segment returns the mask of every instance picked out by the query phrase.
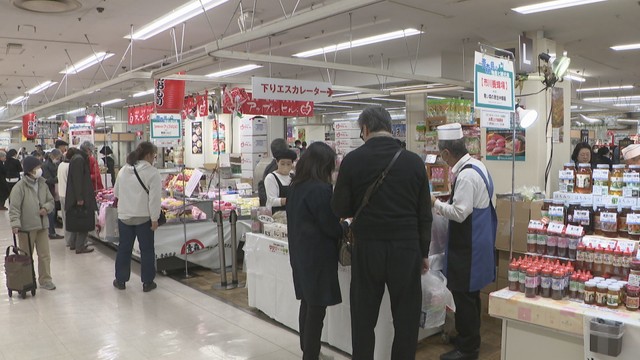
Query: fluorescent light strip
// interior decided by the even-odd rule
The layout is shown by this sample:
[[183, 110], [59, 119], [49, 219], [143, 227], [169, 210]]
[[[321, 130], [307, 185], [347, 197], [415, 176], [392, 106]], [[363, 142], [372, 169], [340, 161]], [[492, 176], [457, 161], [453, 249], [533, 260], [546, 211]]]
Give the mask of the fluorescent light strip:
[[474, 91], [468, 90], [458, 90], [458, 92], [467, 93], [474, 94]]
[[413, 85], [403, 86], [388, 88], [384, 88], [383, 91], [396, 91], [411, 90], [426, 89], [430, 89], [435, 88], [439, 86], [442, 86], [444, 84], [437, 84], [433, 83], [435, 84], [425, 84]]
[[15, 105], [21, 102], [27, 98], [24, 96], [20, 96], [18, 97], [17, 97], [6, 103], [10, 105]]
[[53, 120], [56, 119], [58, 115], [56, 114], [57, 115], [52, 115], [46, 118], [49, 120]]
[[633, 44], [621, 45], [611, 46], [610, 48], [616, 51], [636, 50], [640, 49], [640, 43], [635, 43], [637, 44]]
[[336, 105], [324, 103], [318, 103], [320, 107], [338, 108], [352, 109], [353, 108], [352, 106], [340, 105]]
[[640, 106], [640, 103], [630, 103], [626, 104], [620, 103], [618, 104], [614, 104], [614, 106], [621, 107], [629, 107]]
[[194, 17], [203, 13], [203, 6], [206, 11], [223, 4], [229, 0], [192, 0], [185, 4], [174, 9], [170, 12], [162, 16], [143, 26], [132, 34], [128, 34], [123, 38], [138, 40], [146, 40], [170, 28], [180, 24]]
[[115, 54], [113, 53], [99, 52], [90, 56], [74, 64], [59, 72], [61, 74], [75, 74], [93, 66], [94, 65], [99, 63], [113, 56]]
[[380, 98], [371, 98], [371, 100], [376, 100], [381, 101], [390, 102], [407, 103], [405, 102], [407, 101], [398, 99]]
[[588, 88], [578, 89], [575, 91], [580, 92], [585, 92], [602, 91], [621, 90], [625, 90], [632, 89], [635, 87], [632, 85], [624, 85], [620, 86], [600, 87], [592, 88]]
[[583, 77], [573, 74], [568, 74], [564, 76], [564, 79], [567, 79], [579, 82], [586, 82], [586, 79]]
[[27, 94], [32, 95], [37, 94], [43, 91], [56, 84], [57, 84], [57, 82], [53, 82], [48, 80], [38, 85], [31, 89], [26, 92]]
[[599, 102], [612, 102], [616, 101], [623, 102], [625, 101], [640, 100], [640, 95], [633, 95], [635, 96], [614, 97], [589, 97], [584, 99], [584, 101]]
[[80, 107], [82, 108], [75, 109], [67, 112], [66, 114], [70, 114], [77, 113], [83, 111], [85, 111], [86, 108], [84, 107]]
[[246, 72], [256, 69], [261, 68], [263, 67], [261, 65], [253, 64], [248, 64], [250, 65], [246, 65], [238, 67], [220, 71], [216, 72], [206, 75], [208, 77], [223, 77]]
[[121, 98], [118, 98], [110, 100], [100, 103], [102, 104], [99, 105], [104, 106], [105, 106], [113, 104], [124, 101], [125, 100]]
[[350, 42], [345, 42], [334, 45], [298, 53], [293, 55], [295, 57], [307, 58], [327, 53], [363, 46], [410, 36], [420, 34], [423, 32], [412, 28], [406, 29], [359, 39], [354, 40]]
[[514, 11], [523, 14], [531, 14], [535, 13], [548, 11], [570, 7], [579, 6], [606, 1], [608, 0], [557, 0], [555, 1], [550, 1], [514, 8], [511, 9]]
[[132, 97], [139, 97], [149, 95], [154, 93], [155, 91], [155, 89], [150, 89], [145, 91], [144, 91], [133, 94]]
[[446, 99], [446, 97], [434, 96], [427, 96], [427, 99], [436, 99], [441, 100]]
[[5, 106], [1, 106], [0, 108], [0, 112], [1, 112], [7, 109], [7, 107]]
[[358, 105], [375, 106], [381, 106], [381, 104], [377, 103], [364, 102], [350, 101], [340, 101], [340, 103]]
[[348, 92], [346, 93], [335, 94], [331, 97], [335, 98], [339, 97], [343, 97], [355, 95], [362, 94], [362, 92]]

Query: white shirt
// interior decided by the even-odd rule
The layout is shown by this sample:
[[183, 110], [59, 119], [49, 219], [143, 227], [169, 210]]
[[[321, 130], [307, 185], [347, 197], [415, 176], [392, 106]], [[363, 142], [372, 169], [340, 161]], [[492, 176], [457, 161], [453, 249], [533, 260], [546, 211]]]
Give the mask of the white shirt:
[[264, 182], [267, 198], [266, 206], [270, 209], [274, 207], [280, 207], [282, 203], [279, 194], [280, 193], [278, 183], [273, 175], [277, 176], [283, 186], [289, 186], [292, 179], [290, 175], [282, 175], [276, 172], [272, 172], [266, 176]]
[[468, 169], [461, 172], [464, 166], [469, 165], [474, 165], [480, 169], [488, 179], [488, 173], [483, 163], [467, 154], [460, 159], [452, 168], [452, 172], [456, 177], [454, 193], [452, 204], [450, 204], [436, 200], [434, 207], [439, 214], [448, 219], [461, 223], [472, 213], [474, 208], [482, 209], [489, 206], [489, 197], [487, 188], [481, 176], [474, 169]]
[[61, 162], [58, 167], [57, 173], [58, 183], [58, 193], [59, 197], [66, 197], [66, 193], [67, 183], [69, 168], [69, 162]]

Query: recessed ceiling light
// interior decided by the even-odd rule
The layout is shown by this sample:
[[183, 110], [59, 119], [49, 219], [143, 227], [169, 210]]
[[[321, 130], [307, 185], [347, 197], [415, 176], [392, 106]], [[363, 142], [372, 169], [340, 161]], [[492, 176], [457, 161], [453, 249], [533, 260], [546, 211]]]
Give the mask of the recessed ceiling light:
[[406, 29], [359, 39], [353, 40], [349, 42], [345, 42], [325, 47], [298, 53], [293, 55], [295, 57], [307, 58], [327, 53], [368, 45], [410, 36], [420, 34], [423, 32], [412, 28]]
[[637, 43], [635, 44], [619, 45], [615, 46], [611, 46], [611, 49], [618, 51], [635, 50], [640, 49], [640, 43]]
[[230, 0], [193, 0], [185, 4], [174, 9], [170, 12], [141, 27], [139, 30], [125, 36], [126, 39], [145, 40], [150, 38], [170, 28], [185, 22], [190, 19], [204, 12], [203, 9], [207, 11], [225, 3]]
[[76, 74], [113, 56], [115, 53], [98, 52], [74, 64], [59, 72], [61, 74]]
[[575, 90], [578, 92], [587, 92], [602, 91], [621, 90], [625, 90], [632, 89], [635, 87], [632, 85], [624, 85], [620, 86], [601, 87], [589, 88], [585, 88]]
[[216, 72], [206, 75], [208, 77], [223, 77], [237, 74], [250, 71], [255, 69], [262, 68], [262, 66], [261, 65], [253, 64], [248, 64], [250, 65], [246, 65], [238, 67], [220, 71]]
[[579, 6], [606, 1], [608, 0], [558, 0], [554, 1], [550, 1], [514, 8], [511, 9], [514, 11], [523, 14], [529, 14], [560, 9], [570, 7]]

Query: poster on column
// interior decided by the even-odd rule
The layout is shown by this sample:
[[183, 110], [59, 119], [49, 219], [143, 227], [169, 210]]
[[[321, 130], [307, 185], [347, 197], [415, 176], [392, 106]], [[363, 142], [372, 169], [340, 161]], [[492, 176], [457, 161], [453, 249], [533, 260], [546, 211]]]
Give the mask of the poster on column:
[[486, 143], [486, 160], [497, 160], [512, 161], [514, 151], [515, 149], [515, 161], [525, 161], [526, 149], [526, 134], [524, 129], [520, 129], [516, 130], [516, 136], [514, 140], [512, 130], [496, 129], [487, 129]]
[[475, 109], [486, 109], [507, 111], [511, 112], [515, 111], [514, 72], [514, 67], [513, 62], [507, 59], [500, 58], [477, 52], [475, 53], [474, 80], [474, 105]]
[[72, 147], [79, 147], [83, 142], [88, 141], [94, 144], [94, 130], [91, 124], [85, 123], [77, 123], [75, 124], [70, 124], [69, 129], [69, 136], [70, 142]]
[[225, 125], [216, 118], [212, 120], [212, 129], [213, 151], [213, 155], [224, 154], [226, 153]]
[[203, 135], [202, 121], [193, 121], [191, 124], [191, 142], [192, 154], [203, 154], [203, 138], [202, 133]]

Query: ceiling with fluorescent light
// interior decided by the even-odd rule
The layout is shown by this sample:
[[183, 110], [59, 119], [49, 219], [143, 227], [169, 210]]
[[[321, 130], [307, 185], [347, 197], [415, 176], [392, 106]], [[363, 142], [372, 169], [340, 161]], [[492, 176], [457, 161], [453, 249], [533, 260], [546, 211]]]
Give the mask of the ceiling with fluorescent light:
[[[423, 29], [424, 34], [356, 48], [326, 55], [326, 61], [403, 72], [467, 82], [471, 77], [470, 71], [463, 70], [462, 63], [469, 65], [478, 41], [501, 47], [514, 47], [519, 33], [544, 31], [545, 36], [563, 46], [572, 60], [571, 71], [587, 75], [587, 82], [573, 84], [587, 88], [622, 85], [640, 85], [639, 51], [615, 52], [609, 46], [640, 42], [640, 6], [636, 0], [613, 0], [582, 6], [528, 15], [514, 13], [511, 8], [535, 3], [539, 0], [390, 0], [377, 3], [333, 16], [282, 32], [261, 34], [256, 40], [231, 46], [227, 50], [292, 58], [292, 54], [407, 28]], [[186, 22], [183, 45], [182, 25], [176, 28], [176, 43], [167, 30], [147, 40], [133, 42], [133, 59], [130, 53], [125, 54], [130, 41], [123, 37], [131, 32], [130, 24], [138, 28], [184, 4], [186, 0], [82, 0], [80, 9], [62, 13], [36, 13], [17, 8], [11, 0], [0, 3], [3, 31], [0, 37], [0, 105], [20, 96], [28, 90], [48, 80], [59, 83], [31, 97], [26, 103], [11, 106], [0, 114], [0, 124], [26, 111], [102, 83], [113, 77], [135, 69], [145, 72], [160, 71], [176, 63], [175, 44], [186, 52], [182, 58], [199, 57], [188, 69], [187, 75], [203, 75], [244, 65], [251, 62], [208, 57], [201, 47], [218, 39], [230, 39], [244, 31], [260, 33], [259, 25], [284, 22], [283, 8], [289, 18], [298, 0], [256, 0], [254, 13], [252, 0], [231, 0]], [[336, 85], [380, 89], [416, 83], [410, 79], [393, 78], [371, 74], [358, 74], [287, 64], [252, 62], [264, 67], [232, 77], [248, 82], [251, 75], [331, 81]], [[118, 82], [43, 111], [41, 117], [119, 98], [126, 99], [117, 106], [125, 106], [152, 100], [152, 95], [132, 98], [132, 94], [148, 90], [152, 85], [152, 78], [133, 78]], [[95, 50], [115, 53], [101, 67], [97, 65], [64, 79], [61, 70], [91, 55]], [[347, 1], [343, 0], [299, 0], [294, 17], [308, 11]], [[580, 93], [579, 98], [598, 96], [639, 95], [640, 87], [628, 90]], [[188, 93], [212, 87], [215, 83], [188, 81]], [[356, 93], [342, 100], [368, 102]], [[319, 55], [308, 59], [325, 61], [325, 56]], [[471, 95], [452, 90], [448, 95]], [[256, 28], [251, 30], [252, 19]]]

